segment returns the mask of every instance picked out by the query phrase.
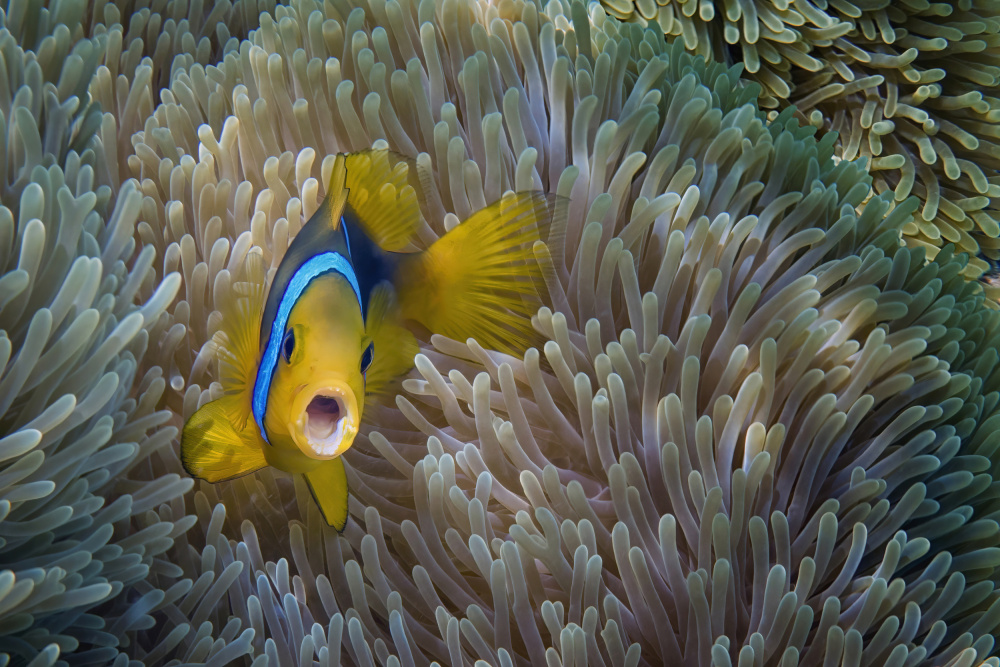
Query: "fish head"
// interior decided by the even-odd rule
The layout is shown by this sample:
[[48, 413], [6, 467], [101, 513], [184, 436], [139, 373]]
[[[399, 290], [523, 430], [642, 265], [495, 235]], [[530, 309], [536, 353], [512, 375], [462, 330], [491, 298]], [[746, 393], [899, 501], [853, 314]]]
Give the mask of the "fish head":
[[341, 456], [353, 443], [361, 423], [365, 394], [365, 372], [373, 359], [374, 347], [371, 338], [366, 334], [360, 306], [349, 284], [338, 275], [319, 277], [307, 288], [290, 312], [272, 382], [265, 423], [273, 445], [283, 444], [310, 459], [327, 460]]

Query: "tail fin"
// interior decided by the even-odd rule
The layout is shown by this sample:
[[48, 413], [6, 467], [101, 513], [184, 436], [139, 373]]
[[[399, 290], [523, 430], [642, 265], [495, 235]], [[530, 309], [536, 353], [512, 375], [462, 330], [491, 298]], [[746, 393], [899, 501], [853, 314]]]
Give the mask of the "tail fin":
[[395, 281], [404, 318], [418, 322], [432, 332], [460, 340], [472, 337], [486, 348], [520, 355], [536, 341], [530, 320], [541, 304], [540, 295], [544, 291], [543, 269], [535, 259], [533, 248], [534, 242], [550, 240], [554, 198], [541, 192], [523, 192], [506, 196], [492, 205], [479, 211], [439, 239], [426, 252], [406, 256], [401, 262]]

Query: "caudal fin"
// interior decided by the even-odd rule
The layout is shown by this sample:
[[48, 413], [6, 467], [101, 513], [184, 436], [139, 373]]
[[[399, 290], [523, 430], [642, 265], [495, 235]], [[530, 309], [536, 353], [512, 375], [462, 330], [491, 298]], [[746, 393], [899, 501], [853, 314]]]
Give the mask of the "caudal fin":
[[549, 241], [554, 202], [554, 198], [538, 191], [510, 194], [475, 214], [440, 238], [426, 252], [405, 257], [401, 262], [395, 281], [404, 318], [415, 320], [432, 332], [462, 341], [472, 336], [486, 348], [521, 355], [536, 339], [530, 320], [541, 303], [539, 295], [544, 291], [543, 268], [535, 259], [533, 247], [537, 241]]

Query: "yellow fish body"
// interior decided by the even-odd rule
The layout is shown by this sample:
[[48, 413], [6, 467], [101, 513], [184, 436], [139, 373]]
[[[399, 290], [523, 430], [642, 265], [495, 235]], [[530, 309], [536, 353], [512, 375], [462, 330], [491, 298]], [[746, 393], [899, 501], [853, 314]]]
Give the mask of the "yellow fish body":
[[532, 339], [530, 316], [536, 307], [542, 272], [531, 250], [550, 222], [550, 198], [538, 192], [512, 194], [471, 216], [422, 252], [413, 246], [421, 219], [417, 196], [422, 191], [413, 162], [383, 149], [337, 156], [326, 199], [289, 246], [268, 289], [259, 255], [250, 254], [243, 282], [220, 308], [223, 317], [218, 348], [224, 365], [223, 396], [202, 406], [183, 426], [180, 458], [190, 475], [212, 482], [233, 479], [269, 465], [287, 472], [303, 474], [328, 524], [342, 531], [347, 521], [347, 481], [341, 457], [358, 433], [366, 400], [378, 400], [394, 381], [410, 369], [418, 346], [411, 329], [420, 328], [461, 340], [472, 336], [488, 348], [522, 353]]

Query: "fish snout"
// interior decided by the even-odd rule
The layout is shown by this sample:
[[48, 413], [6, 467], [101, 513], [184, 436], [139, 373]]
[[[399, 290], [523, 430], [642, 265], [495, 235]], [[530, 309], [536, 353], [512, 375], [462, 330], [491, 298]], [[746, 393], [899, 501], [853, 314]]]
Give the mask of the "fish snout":
[[293, 439], [303, 454], [311, 458], [324, 460], [336, 458], [349, 448], [357, 434], [360, 422], [359, 406], [353, 390], [346, 383], [329, 382], [321, 384], [308, 386], [298, 392], [293, 402], [290, 429]]

